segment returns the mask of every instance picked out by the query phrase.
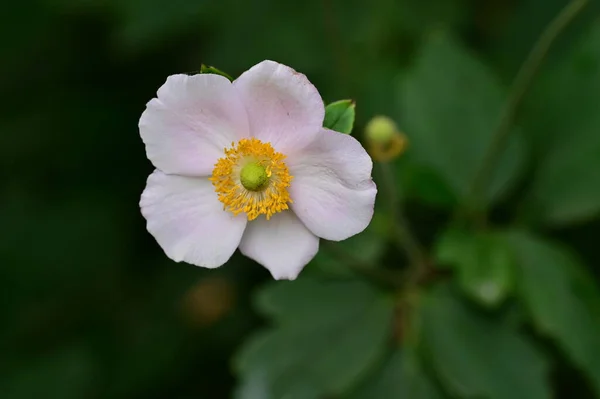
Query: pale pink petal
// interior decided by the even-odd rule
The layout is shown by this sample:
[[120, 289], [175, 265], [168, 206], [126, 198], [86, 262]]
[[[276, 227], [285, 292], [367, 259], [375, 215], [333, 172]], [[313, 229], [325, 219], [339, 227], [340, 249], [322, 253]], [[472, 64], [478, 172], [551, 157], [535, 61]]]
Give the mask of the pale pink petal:
[[249, 222], [239, 247], [241, 252], [262, 265], [269, 270], [273, 277], [278, 280], [283, 279], [294, 280], [303, 268], [318, 252], [319, 239], [307, 229], [301, 221], [290, 211], [284, 211], [274, 215], [269, 221], [262, 217]]
[[248, 136], [249, 129], [246, 112], [237, 92], [229, 80], [221, 76], [212, 74], [186, 75], [180, 74], [168, 77], [166, 82], [158, 91], [158, 97], [149, 102], [139, 121], [140, 134], [146, 146], [147, 156], [156, 167], [166, 173], [193, 176], [207, 176], [211, 174], [216, 160], [224, 155], [224, 147], [230, 147], [232, 142]]
[[148, 178], [147, 185], [141, 197], [140, 205], [142, 213], [147, 221], [147, 229], [153, 235], [168, 257], [178, 262], [183, 261], [198, 266], [214, 268], [226, 263], [238, 246], [247, 223], [246, 215], [235, 216], [223, 210], [223, 205], [219, 200], [210, 181], [206, 178], [196, 178], [171, 175], [155, 170]]
[[291, 173], [294, 177], [290, 190], [292, 209], [307, 227], [316, 235], [322, 238], [335, 241], [343, 240], [364, 230], [372, 219], [377, 188], [371, 178], [372, 160], [358, 141], [351, 136], [326, 129], [321, 129], [319, 137], [299, 154], [290, 157], [287, 161]]
[[271, 61], [263, 61], [242, 74], [233, 84], [239, 92], [247, 110], [251, 134], [255, 137], [265, 142], [270, 142], [276, 150], [288, 154], [305, 146], [313, 140], [318, 133], [324, 118], [324, 104], [317, 90], [308, 80], [305, 75], [299, 73], [287, 66]]

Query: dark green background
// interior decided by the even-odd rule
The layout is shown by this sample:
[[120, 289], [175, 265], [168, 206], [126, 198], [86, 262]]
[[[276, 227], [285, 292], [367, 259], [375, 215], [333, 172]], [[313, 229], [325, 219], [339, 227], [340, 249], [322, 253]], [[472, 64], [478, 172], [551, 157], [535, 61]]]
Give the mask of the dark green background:
[[[255, 314], [251, 294], [271, 278], [263, 268], [238, 254], [225, 266], [213, 272], [169, 261], [146, 229], [137, 204], [151, 168], [136, 125], [146, 103], [170, 74], [198, 71], [202, 63], [215, 66], [235, 76], [264, 59], [276, 60], [306, 74], [328, 102], [350, 97], [358, 103], [355, 136], [362, 140], [362, 127], [376, 113], [392, 116], [409, 137], [409, 152], [394, 165], [412, 227], [428, 248], [438, 248], [438, 238], [462, 203], [465, 181], [485, 148], [480, 132], [493, 130], [508, 86], [542, 29], [566, 2], [555, 0], [372, 0], [311, 0], [296, 2], [269, 0], [42, 0], [2, 3], [0, 31], [0, 397], [8, 399], [39, 398], [196, 398], [217, 399], [230, 397], [239, 380], [231, 369], [231, 356], [267, 319]], [[595, 279], [599, 271], [600, 147], [600, 8], [594, 0], [556, 42], [514, 125], [524, 144], [506, 157], [516, 163], [508, 184], [500, 183], [491, 216], [492, 226], [528, 226], [529, 231], [563, 242], [587, 267], [584, 283], [596, 298]], [[525, 316], [518, 299], [490, 312], [477, 308], [478, 314], [497, 322], [508, 319], [537, 344], [550, 360], [546, 383], [560, 398], [593, 398], [587, 374], [599, 364], [576, 367], [569, 360], [569, 353], [535, 327], [536, 316]], [[423, 345], [428, 367], [439, 371], [438, 362], [459, 370], [470, 356], [446, 351], [462, 338], [463, 323], [442, 322], [452, 312], [453, 300], [440, 307], [430, 306], [435, 322], [426, 327], [446, 334]], [[491, 373], [475, 378], [468, 372], [486, 368], [466, 365], [466, 380], [476, 379], [474, 391], [453, 389], [438, 372], [433, 385], [450, 397], [545, 398], [518, 391], [501, 392], [511, 380], [498, 371], [498, 381], [485, 382]], [[383, 236], [358, 247], [386, 270], [401, 270], [406, 259]], [[579, 357], [600, 355], [596, 307], [581, 318], [590, 322], [585, 326], [574, 325], [571, 342], [584, 342]], [[466, 332], [487, 349], [498, 344], [500, 353], [507, 351], [502, 333], [490, 336], [487, 327]], [[576, 313], [588, 304], [563, 298], [557, 287], [557, 306], [565, 306], [562, 314]], [[373, 398], [438, 398], [427, 390], [404, 397], [384, 387]], [[335, 275], [322, 262], [309, 265], [306, 275]], [[557, 257], [532, 254], [540, 272]], [[520, 358], [509, 365], [527, 375], [530, 366]], [[570, 333], [572, 320], [565, 326], [548, 330]], [[499, 355], [491, 354], [481, 360], [493, 365]]]

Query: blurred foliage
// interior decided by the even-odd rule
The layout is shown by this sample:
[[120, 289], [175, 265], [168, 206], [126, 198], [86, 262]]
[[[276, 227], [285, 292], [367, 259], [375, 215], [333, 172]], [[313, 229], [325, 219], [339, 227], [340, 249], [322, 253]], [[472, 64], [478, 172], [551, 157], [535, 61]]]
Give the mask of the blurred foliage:
[[[433, 168], [453, 191], [455, 197], [462, 201], [466, 201], [470, 183], [485, 154], [485, 150], [490, 144], [505, 95], [505, 90], [487, 67], [454, 40], [442, 34], [436, 34], [425, 40], [412, 65], [401, 79], [397, 91], [399, 107], [398, 116], [408, 136], [412, 150], [409, 154], [415, 158], [413, 162]], [[517, 141], [509, 147], [490, 184], [490, 197], [496, 198], [515, 176], [522, 161], [523, 152]]]
[[510, 247], [503, 239], [496, 234], [488, 232], [478, 232], [474, 234], [465, 231], [451, 230], [446, 232], [438, 241], [435, 256], [437, 261], [440, 266], [448, 265], [455, 269], [456, 279], [464, 292], [483, 305], [493, 307], [499, 306], [514, 289], [514, 256]]
[[[556, 41], [517, 114], [506, 147], [484, 188], [489, 214], [471, 208], [470, 189], [497, 126], [515, 74], [542, 31], [567, 2], [563, 0], [428, 0], [310, 0], [303, 2], [221, 0], [32, 0], [5, 2], [0, 27], [0, 90], [4, 101], [0, 113], [0, 371], [1, 399], [141, 398], [286, 399], [600, 398], [600, 301], [597, 239], [600, 227], [600, 2], [592, 1]], [[342, 97], [353, 100], [330, 104], [326, 125], [361, 139], [364, 126], [374, 115], [390, 115], [409, 140], [405, 154], [388, 164], [392, 177], [377, 163], [373, 172], [379, 188], [375, 219], [366, 231], [342, 243], [322, 243], [320, 252], [295, 282], [271, 282], [268, 272], [237, 253], [225, 267], [210, 271], [168, 261], [146, 230], [137, 203], [151, 169], [136, 128], [141, 111], [170, 73], [221, 73], [214, 65], [235, 77], [262, 59], [274, 59], [308, 75], [328, 104]], [[419, 277], [404, 250], [406, 237], [394, 227], [402, 210], [425, 252]]]
[[600, 209], [600, 171], [597, 167], [597, 163], [600, 158], [600, 137], [597, 130], [600, 125], [600, 115], [597, 111], [598, 95], [600, 91], [600, 29], [596, 27], [585, 33], [584, 37], [575, 44], [567, 56], [549, 70], [539, 83], [538, 89], [530, 98], [531, 112], [523, 123], [531, 133], [530, 139], [536, 152], [535, 173], [529, 195], [529, 208], [536, 209], [537, 219], [543, 222], [555, 224], [568, 224], [574, 220], [585, 219], [595, 216]]
[[239, 373], [254, 379], [257, 374], [266, 381], [267, 389], [259, 397], [321, 398], [325, 395], [340, 395], [348, 391], [360, 376], [383, 356], [385, 344], [391, 332], [393, 302], [361, 281], [323, 282], [305, 278], [292, 283], [276, 283], [261, 292], [257, 299], [258, 308], [266, 315], [278, 320], [275, 328], [256, 336], [239, 355], [236, 363]]

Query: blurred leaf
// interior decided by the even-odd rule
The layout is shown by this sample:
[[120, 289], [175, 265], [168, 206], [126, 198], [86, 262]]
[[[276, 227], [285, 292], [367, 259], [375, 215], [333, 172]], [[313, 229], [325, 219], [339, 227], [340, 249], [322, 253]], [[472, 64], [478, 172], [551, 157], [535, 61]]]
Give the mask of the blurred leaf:
[[445, 232], [438, 243], [436, 250], [437, 261], [441, 264], [446, 264], [455, 269], [458, 275], [458, 280], [463, 290], [474, 299], [483, 305], [490, 306], [497, 306], [504, 301], [514, 288], [514, 258], [511, 249], [502, 238], [490, 232], [474, 233], [452, 229]]
[[[392, 303], [380, 293], [360, 281], [326, 282], [305, 278], [292, 282], [279, 282], [262, 290], [257, 297], [257, 307], [266, 315], [274, 319], [275, 327], [252, 338], [242, 349], [235, 362], [236, 369], [245, 381], [245, 386], [257, 386], [249, 379], [255, 376], [255, 370], [262, 370], [258, 377], [267, 379], [270, 393], [274, 397], [307, 398], [311, 395], [338, 395], [344, 393], [364, 375], [383, 355], [386, 341], [391, 331]], [[238, 398], [243, 398], [246, 392], [238, 391]]]
[[355, 103], [351, 100], [341, 100], [328, 104], [325, 109], [325, 114], [323, 126], [329, 129], [342, 133], [351, 134], [353, 128], [355, 117]]
[[207, 74], [205, 73], [219, 75], [224, 77], [231, 81], [235, 80], [234, 79], [233, 77], [226, 73], [212, 66], [207, 66], [203, 64], [201, 66], [200, 73]]
[[442, 29], [462, 24], [465, 19], [466, 10], [469, 9], [465, 5], [465, 0], [430, 0], [426, 2], [415, 0], [393, 2], [398, 5], [397, 17], [403, 28], [421, 35], [431, 29]]
[[407, 349], [403, 351], [397, 350], [385, 364], [353, 394], [348, 397], [348, 399], [383, 399], [387, 398], [400, 399], [440, 399], [444, 397], [438, 390], [433, 381], [425, 372], [420, 364], [416, 354]]
[[437, 172], [430, 167], [407, 162], [397, 162], [397, 175], [399, 176], [400, 184], [407, 196], [413, 196], [431, 205], [443, 207], [454, 207], [457, 203], [457, 199], [453, 191]]
[[521, 335], [509, 326], [496, 319], [487, 318], [469, 308], [454, 296], [447, 287], [442, 286], [434, 289], [425, 297], [422, 307], [422, 347], [442, 383], [452, 395], [468, 398], [504, 399], [537, 399], [552, 398], [547, 379], [548, 366], [544, 356]]
[[389, 216], [381, 211], [376, 210], [370, 224], [364, 231], [341, 242], [321, 242], [321, 249], [309, 265], [307, 272], [315, 271], [316, 273], [328, 276], [345, 277], [353, 276], [355, 274], [348, 265], [349, 261], [361, 263], [364, 266], [376, 266], [379, 260], [385, 251], [387, 239], [389, 235], [390, 223]]
[[58, 399], [77, 399], [91, 397], [96, 388], [93, 384], [95, 375], [95, 365], [89, 350], [84, 347], [76, 346], [63, 349], [62, 351], [46, 354], [9, 376], [0, 382], [0, 396], [4, 399], [26, 399], [35, 398]]
[[269, 390], [269, 382], [266, 374], [259, 369], [250, 371], [246, 378], [241, 381], [241, 385], [239, 385], [235, 391], [234, 397], [237, 399], [274, 399]]
[[249, 374], [243, 377], [240, 382], [241, 384], [235, 390], [235, 399], [277, 399], [285, 397], [291, 399], [322, 399], [318, 389], [313, 386], [309, 386], [295, 385], [291, 390], [287, 392], [285, 396], [278, 396], [272, 393], [270, 389], [270, 383], [268, 377], [263, 369], [258, 369], [254, 370], [251, 370]]
[[593, 278], [569, 252], [562, 248], [525, 232], [516, 231], [507, 236], [508, 241], [514, 248], [519, 264], [518, 272], [520, 295], [532, 316], [535, 324], [541, 332], [556, 339], [558, 343], [575, 364], [586, 373], [596, 392], [600, 397], [600, 340], [598, 336], [600, 329], [600, 294]]
[[538, 154], [538, 161], [530, 197], [529, 208], [545, 222], [560, 224], [591, 217], [600, 212], [600, 170], [598, 166], [600, 158], [600, 113], [597, 105], [600, 101], [600, 23], [597, 23], [574, 52], [559, 65], [548, 73], [540, 83], [538, 90], [531, 99], [528, 131], [533, 132], [532, 139]]
[[[459, 198], [464, 199], [476, 171], [482, 162], [485, 150], [490, 143], [492, 134], [496, 127], [505, 96], [504, 89], [486, 66], [455, 41], [441, 33], [432, 36], [423, 46], [412, 68], [400, 83], [398, 94], [400, 116], [396, 119], [401, 120], [403, 129], [409, 137], [410, 145], [409, 153], [414, 162], [433, 168], [448, 184]], [[514, 140], [510, 142], [489, 185], [488, 196], [490, 200], [497, 199], [515, 178], [522, 161], [522, 142], [515, 136]]]
[[[484, 18], [480, 24], [487, 23], [483, 30], [492, 28], [490, 21], [494, 21], [499, 32], [491, 32], [492, 46], [493, 58], [496, 69], [501, 71], [507, 79], [513, 79], [521, 65], [547, 25], [555, 18], [568, 2], [564, 0], [522, 0], [514, 4], [506, 2], [495, 2], [495, 7], [489, 7], [487, 21]], [[600, 15], [600, 2], [589, 0], [583, 12], [564, 30], [553, 44], [547, 58], [544, 62], [545, 65], [550, 65], [565, 57], [569, 52], [587, 26]], [[506, 13], [510, 12], [509, 19], [505, 20]]]

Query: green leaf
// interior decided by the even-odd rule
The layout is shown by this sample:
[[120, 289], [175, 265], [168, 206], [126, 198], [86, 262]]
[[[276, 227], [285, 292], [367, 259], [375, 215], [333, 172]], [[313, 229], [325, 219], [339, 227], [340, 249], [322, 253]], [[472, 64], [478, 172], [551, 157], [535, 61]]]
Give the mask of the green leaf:
[[[402, 128], [409, 138], [411, 160], [418, 164], [430, 167], [442, 177], [458, 198], [464, 200], [467, 195], [475, 173], [481, 164], [486, 149], [490, 144], [492, 135], [497, 125], [505, 97], [505, 90], [487, 67], [458, 43], [443, 34], [433, 36], [425, 43], [412, 68], [400, 82], [398, 93], [399, 108], [398, 120], [402, 121]], [[496, 200], [513, 182], [522, 163], [522, 141], [513, 135], [514, 140], [509, 143], [489, 184], [487, 195], [490, 200]]]
[[597, 23], [573, 53], [558, 66], [547, 73], [538, 86], [538, 90], [531, 96], [528, 131], [533, 133], [531, 138], [536, 149], [538, 161], [529, 198], [529, 209], [542, 221], [553, 224], [562, 224], [592, 217], [600, 212], [600, 136], [598, 128], [600, 124], [600, 116], [597, 105], [600, 101], [600, 23]]
[[328, 104], [325, 109], [325, 115], [323, 125], [325, 127], [338, 132], [347, 134], [351, 134], [353, 128], [355, 117], [355, 103], [351, 100], [341, 100]]
[[[568, 3], [563, 0], [523, 0], [511, 7], [505, 2], [499, 2], [496, 7], [490, 7], [486, 13], [488, 15], [487, 20], [494, 20], [499, 13], [504, 13], [510, 8], [510, 13], [505, 14], [509, 17], [501, 30], [496, 30], [493, 23], [488, 27], [498, 33], [492, 41], [488, 42], [491, 46], [493, 61], [497, 70], [501, 70], [504, 77], [512, 80], [523, 62], [543, 31]], [[573, 45], [593, 20], [598, 18], [600, 14], [600, 2], [589, 0], [583, 12], [576, 16], [576, 20], [569, 24], [569, 28], [561, 32], [559, 38], [553, 43], [550, 51], [544, 61], [544, 65], [552, 65], [556, 62], [567, 57]]]
[[542, 333], [554, 338], [563, 350], [580, 369], [586, 373], [596, 392], [600, 397], [600, 340], [597, 335], [600, 330], [600, 294], [594, 280], [571, 253], [561, 247], [524, 232], [517, 232], [507, 234], [507, 240], [513, 246], [518, 262], [518, 280], [521, 297], [532, 316], [534, 323]]
[[0, 382], [0, 396], [4, 399], [23, 399], [36, 398], [59, 399], [76, 399], [88, 397], [93, 394], [95, 373], [95, 367], [94, 360], [88, 348], [77, 346], [67, 348], [57, 352], [47, 354], [12, 374]]
[[442, 399], [443, 395], [438, 390], [431, 377], [427, 375], [415, 353], [410, 350], [406, 349], [403, 351], [395, 351], [381, 369], [376, 370], [372, 377], [366, 381], [358, 390], [346, 399], [376, 399], [380, 398], [409, 399]]
[[207, 66], [203, 64], [201, 66], [200, 73], [205, 74], [213, 74], [220, 75], [227, 78], [228, 80], [232, 81], [234, 80], [232, 76], [212, 66]]
[[439, 264], [445, 264], [456, 270], [459, 283], [464, 292], [484, 306], [499, 306], [514, 289], [514, 266], [515, 260], [510, 248], [503, 239], [496, 234], [488, 232], [482, 233], [473, 233], [452, 229], [445, 232], [438, 243], [436, 250], [436, 258]]
[[349, 261], [359, 262], [364, 266], [375, 266], [379, 264], [379, 260], [383, 254], [386, 248], [386, 241], [389, 237], [390, 225], [390, 220], [388, 215], [380, 211], [376, 210], [370, 224], [364, 231], [341, 242], [321, 242], [321, 249], [311, 262], [306, 272], [324, 275], [331, 277], [346, 277], [353, 276], [354, 273], [347, 263]]
[[250, 371], [248, 375], [242, 380], [240, 385], [236, 388], [234, 396], [237, 399], [274, 399], [269, 390], [269, 383], [266, 374], [259, 369]]
[[464, 23], [468, 16], [468, 8], [463, 0], [431, 0], [424, 2], [416, 0], [408, 1], [394, 2], [397, 8], [395, 17], [398, 24], [416, 35], [420, 35], [432, 28], [445, 27], [452, 27], [459, 26]]
[[440, 286], [432, 290], [424, 299], [421, 310], [422, 348], [441, 382], [452, 396], [468, 398], [507, 399], [541, 399], [552, 398], [547, 379], [548, 366], [545, 357], [523, 336], [506, 324], [496, 319], [487, 318], [468, 307], [453, 295], [448, 287]]
[[358, 281], [331, 281], [325, 282], [307, 278], [291, 282], [278, 282], [261, 291], [257, 298], [257, 306], [262, 313], [272, 318], [276, 327], [254, 336], [242, 349], [236, 359], [235, 366], [245, 384], [237, 391], [238, 398], [249, 397], [243, 386], [260, 387], [261, 382], [251, 382], [255, 378], [262, 378], [262, 386], [268, 386], [268, 393], [274, 397], [306, 398], [342, 394], [352, 387], [384, 354], [386, 340], [390, 336], [393, 307], [391, 301], [365, 283]]
[[428, 204], [442, 208], [449, 208], [454, 207], [457, 203], [457, 199], [453, 191], [437, 172], [430, 167], [407, 162], [402, 158], [396, 165], [396, 171], [400, 185], [406, 193], [406, 197], [412, 197], [417, 198]]

